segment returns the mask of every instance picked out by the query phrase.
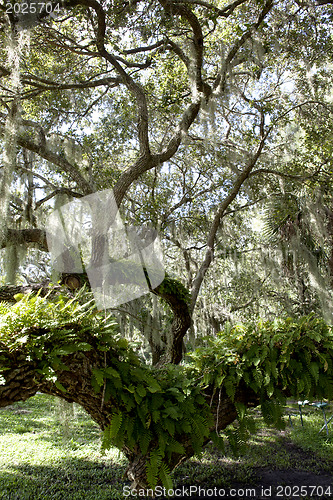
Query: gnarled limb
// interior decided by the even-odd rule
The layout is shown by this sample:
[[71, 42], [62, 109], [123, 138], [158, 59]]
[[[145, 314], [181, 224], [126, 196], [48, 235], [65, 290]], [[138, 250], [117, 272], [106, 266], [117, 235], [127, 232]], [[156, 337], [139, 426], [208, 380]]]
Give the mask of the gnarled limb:
[[[63, 357], [62, 361], [67, 366], [64, 370], [56, 369], [57, 382], [63, 386], [66, 392], [59, 389], [53, 381], [46, 381], [38, 371], [38, 363], [33, 361], [26, 361], [24, 354], [19, 352], [9, 354], [0, 343], [0, 355], [6, 358], [5, 363], [9, 369], [1, 373], [6, 380], [5, 384], [0, 385], [0, 407], [4, 407], [19, 401], [23, 401], [36, 394], [37, 391], [62, 398], [69, 402], [75, 402], [81, 405], [102, 430], [106, 429], [110, 423], [111, 415], [119, 409], [119, 403], [112, 395], [108, 401], [104, 401], [100, 393], [96, 394], [91, 384], [93, 370], [105, 365], [105, 356], [103, 352], [92, 350], [88, 352], [79, 352]], [[235, 403], [240, 402], [250, 406], [259, 402], [256, 397], [247, 387], [240, 387], [237, 391], [233, 402], [228, 398], [223, 390], [211, 397], [213, 389], [208, 387], [204, 395], [207, 401], [211, 403], [215, 421], [211, 430], [222, 430], [237, 418]], [[126, 474], [133, 487], [148, 488], [146, 472], [150, 451], [142, 455], [139, 449], [134, 452], [124, 446], [122, 450], [129, 460], [129, 464]], [[183, 444], [186, 454], [173, 453], [168, 464], [171, 470], [175, 468], [182, 462], [193, 455], [194, 451], [189, 440], [183, 435], [174, 438]], [[112, 366], [107, 352], [107, 366]]]

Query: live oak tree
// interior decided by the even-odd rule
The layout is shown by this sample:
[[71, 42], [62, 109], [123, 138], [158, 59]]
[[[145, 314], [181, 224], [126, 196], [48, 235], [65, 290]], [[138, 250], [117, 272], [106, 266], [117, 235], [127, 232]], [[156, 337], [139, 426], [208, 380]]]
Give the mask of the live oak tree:
[[[331, 331], [318, 319], [264, 326], [260, 342], [256, 336], [261, 329], [229, 332], [229, 340], [224, 336], [183, 363], [185, 335], [201, 326], [204, 286], [220, 279], [225, 241], [232, 242], [232, 232], [225, 228], [229, 218], [240, 217], [255, 205], [262, 203], [287, 180], [296, 189], [305, 182], [322, 186], [330, 177], [332, 22], [333, 11], [330, 1], [309, 2], [245, 0], [212, 3], [201, 0], [106, 2], [72, 0], [53, 5], [54, 16], [45, 9], [27, 16], [1, 4], [1, 101], [0, 128], [2, 136], [0, 247], [6, 251], [7, 275], [0, 297], [7, 302], [19, 301], [15, 306], [2, 305], [3, 326], [0, 337], [2, 380], [0, 406], [27, 399], [39, 390], [81, 404], [105, 432], [105, 446], [115, 444], [129, 457], [128, 477], [137, 485], [169, 484], [169, 471], [237, 418], [242, 429], [246, 406], [261, 403], [268, 420], [279, 416], [268, 401], [292, 394], [328, 395], [332, 363]], [[159, 317], [157, 328], [149, 306], [131, 312], [131, 303], [122, 312], [122, 328], [143, 329], [151, 348], [152, 366], [146, 364], [119, 333], [117, 326], [85, 303], [89, 294], [67, 301], [73, 292], [49, 283], [45, 221], [49, 211], [67, 202], [111, 187], [124, 222], [138, 225], [153, 224], [164, 242], [168, 275], [162, 283], [150, 292]], [[20, 268], [20, 255], [28, 252], [27, 262], [38, 259], [41, 282], [24, 286], [21, 271], [31, 281], [31, 271]], [[64, 277], [69, 290], [83, 285], [84, 276]], [[40, 291], [38, 297], [24, 296], [26, 290]]]

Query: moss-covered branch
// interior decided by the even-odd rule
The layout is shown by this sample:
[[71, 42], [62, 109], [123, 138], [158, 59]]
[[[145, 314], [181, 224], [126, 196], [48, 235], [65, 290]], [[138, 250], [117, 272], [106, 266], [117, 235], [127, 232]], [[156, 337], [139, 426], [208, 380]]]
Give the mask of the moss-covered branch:
[[59, 396], [82, 405], [104, 431], [104, 447], [115, 446], [124, 451], [130, 461], [128, 476], [137, 485], [153, 487], [160, 482], [170, 486], [170, 471], [184, 459], [200, 451], [206, 442], [212, 439], [219, 443], [218, 432], [237, 419], [239, 424], [236, 433], [248, 433], [246, 407], [260, 404], [267, 422], [279, 422], [284, 398], [289, 395], [297, 398], [332, 397], [333, 353], [332, 329], [321, 320], [311, 316], [298, 321], [289, 319], [254, 325], [240, 325], [225, 331], [216, 339], [208, 340], [206, 345], [190, 355], [186, 365], [146, 366], [132, 348], [128, 341], [120, 335], [117, 324], [111, 317], [105, 318], [98, 313], [92, 304], [82, 304], [77, 300], [59, 297], [52, 299], [39, 297], [25, 296], [14, 306], [3, 303], [0, 307], [0, 407], [25, 399], [39, 391]]

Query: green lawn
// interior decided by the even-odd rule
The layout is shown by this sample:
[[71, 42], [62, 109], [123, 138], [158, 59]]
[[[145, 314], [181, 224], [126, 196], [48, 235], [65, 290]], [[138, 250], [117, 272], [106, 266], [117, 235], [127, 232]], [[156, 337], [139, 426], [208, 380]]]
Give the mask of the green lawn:
[[[0, 500], [19, 500], [106, 500], [124, 498], [123, 486], [129, 483], [122, 478], [126, 468], [126, 459], [116, 450], [111, 450], [103, 455], [100, 450], [100, 433], [96, 424], [76, 405], [69, 405], [53, 397], [39, 394], [25, 402], [0, 410]], [[254, 414], [258, 422], [259, 432], [252, 437], [244, 454], [238, 458], [234, 457], [227, 446], [225, 455], [209, 445], [200, 458], [193, 458], [177, 469], [174, 474], [175, 487], [195, 485], [208, 488], [217, 487], [229, 488], [235, 485], [249, 486], [258, 484], [266, 472], [293, 471], [306, 472], [307, 476], [319, 474], [332, 475], [333, 465], [333, 425], [329, 425], [331, 433], [327, 439], [326, 432], [318, 434], [323, 419], [320, 411], [305, 412], [303, 429], [297, 416], [293, 418], [294, 430], [279, 431], [265, 427], [256, 410]]]
[[121, 492], [126, 461], [116, 449], [102, 455], [100, 451], [100, 434], [98, 426], [76, 404], [73, 412], [72, 406], [62, 402], [56, 398], [39, 394], [24, 403], [17, 404], [0, 412], [0, 482], [1, 486], [0, 499], [35, 500], [61, 499], [66, 500], [108, 500], [112, 498], [122, 498]]

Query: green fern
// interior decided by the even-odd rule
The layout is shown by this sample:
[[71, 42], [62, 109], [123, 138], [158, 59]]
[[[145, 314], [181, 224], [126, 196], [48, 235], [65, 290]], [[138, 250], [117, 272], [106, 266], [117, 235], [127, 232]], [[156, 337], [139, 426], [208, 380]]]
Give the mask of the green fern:
[[158, 450], [153, 450], [150, 454], [150, 459], [147, 465], [147, 480], [150, 487], [154, 489], [157, 485], [161, 466], [164, 454], [163, 453], [160, 449], [156, 449]]
[[149, 430], [143, 430], [143, 431], [139, 436], [139, 444], [141, 451], [142, 455], [146, 455], [148, 451], [149, 445], [151, 443], [153, 435], [152, 434]]
[[170, 471], [166, 464], [163, 462], [162, 461], [159, 472], [159, 477], [162, 483], [166, 490], [171, 490], [173, 487], [173, 483], [171, 477]]

